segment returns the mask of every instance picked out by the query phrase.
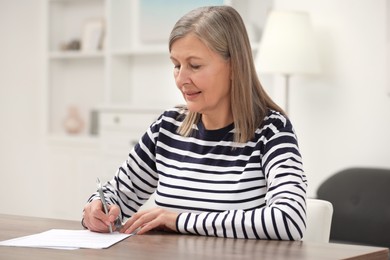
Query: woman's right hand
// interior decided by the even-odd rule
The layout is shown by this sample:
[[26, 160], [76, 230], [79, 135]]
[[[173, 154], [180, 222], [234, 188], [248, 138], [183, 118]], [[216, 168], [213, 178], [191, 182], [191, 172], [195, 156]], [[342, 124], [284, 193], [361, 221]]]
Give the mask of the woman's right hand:
[[97, 199], [89, 203], [84, 207], [83, 218], [83, 225], [91, 231], [103, 233], [109, 232], [109, 226], [111, 225], [114, 232], [115, 228], [114, 221], [119, 217], [120, 211], [119, 206], [115, 205], [108, 205], [108, 209], [109, 213], [106, 215], [103, 210], [103, 206], [101, 200]]

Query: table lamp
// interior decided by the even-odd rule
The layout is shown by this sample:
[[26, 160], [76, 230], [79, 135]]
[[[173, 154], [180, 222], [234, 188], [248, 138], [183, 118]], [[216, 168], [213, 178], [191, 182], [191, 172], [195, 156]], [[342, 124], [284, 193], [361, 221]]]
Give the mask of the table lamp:
[[288, 115], [289, 87], [289, 82], [291, 75], [300, 74], [314, 74], [319, 73], [320, 69], [318, 56], [313, 31], [311, 25], [309, 13], [298, 11], [271, 11], [267, 19], [262, 37], [259, 44], [258, 52], [255, 59], [256, 68], [258, 72], [263, 73], [279, 74], [285, 77], [285, 111]]

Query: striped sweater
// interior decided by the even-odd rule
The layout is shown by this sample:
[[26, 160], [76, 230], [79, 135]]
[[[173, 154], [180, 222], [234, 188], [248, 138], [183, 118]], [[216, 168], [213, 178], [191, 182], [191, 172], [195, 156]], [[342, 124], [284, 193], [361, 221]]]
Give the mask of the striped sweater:
[[[306, 194], [307, 180], [302, 168], [302, 162], [297, 143], [297, 139], [290, 121], [276, 111], [270, 111], [261, 126], [256, 130], [254, 138], [249, 143], [233, 143], [234, 124], [218, 130], [206, 130], [201, 122], [194, 126], [194, 134], [190, 137], [183, 137], [176, 132], [182, 120], [183, 111], [175, 108], [164, 112], [150, 127], [130, 153], [128, 158], [119, 169], [113, 179], [104, 186], [105, 197], [108, 203], [120, 205], [123, 218], [130, 218], [148, 198], [152, 193], [156, 192], [155, 203], [160, 207], [180, 213], [177, 219], [176, 225], [179, 232], [210, 236], [265, 239], [296, 240], [302, 239], [306, 224]], [[97, 193], [91, 196], [90, 201], [97, 198]]]

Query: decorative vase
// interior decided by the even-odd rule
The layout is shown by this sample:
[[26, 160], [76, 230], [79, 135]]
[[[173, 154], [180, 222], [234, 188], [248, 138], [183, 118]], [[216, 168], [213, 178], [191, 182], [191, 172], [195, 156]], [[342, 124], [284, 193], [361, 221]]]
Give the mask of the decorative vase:
[[79, 134], [83, 129], [84, 125], [84, 121], [81, 116], [79, 110], [76, 106], [70, 106], [68, 109], [67, 114], [64, 120], [64, 127], [67, 133], [70, 134]]

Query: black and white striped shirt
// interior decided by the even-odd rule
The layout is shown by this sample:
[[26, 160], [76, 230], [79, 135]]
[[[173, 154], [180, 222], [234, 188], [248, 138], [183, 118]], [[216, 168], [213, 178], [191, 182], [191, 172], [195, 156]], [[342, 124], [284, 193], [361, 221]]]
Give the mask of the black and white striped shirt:
[[[261, 127], [256, 130], [255, 136], [249, 143], [233, 143], [234, 124], [218, 130], [206, 130], [200, 122], [196, 127], [192, 137], [183, 137], [177, 133], [177, 129], [182, 122], [183, 111], [175, 108], [164, 112], [150, 127], [132, 151], [113, 179], [105, 185], [104, 190], [108, 203], [120, 205], [123, 217], [127, 218], [134, 214], [153, 192], [156, 192], [155, 203], [160, 207], [180, 212], [176, 225], [179, 232], [211, 236], [242, 238], [295, 240], [302, 239], [306, 224], [306, 194], [307, 180], [302, 168], [302, 162], [295, 133], [289, 120], [279, 113], [270, 110]], [[89, 199], [96, 199], [96, 194]]]

